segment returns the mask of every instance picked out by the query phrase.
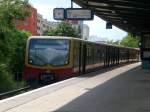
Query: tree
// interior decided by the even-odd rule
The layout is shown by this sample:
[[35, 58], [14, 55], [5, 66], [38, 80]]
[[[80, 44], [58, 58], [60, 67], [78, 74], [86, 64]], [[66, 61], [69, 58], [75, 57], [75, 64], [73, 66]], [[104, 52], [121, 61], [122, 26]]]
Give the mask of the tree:
[[[12, 68], [19, 67], [15, 65], [14, 61], [17, 60], [20, 62], [19, 57], [23, 57], [15, 54], [19, 53], [22, 55], [24, 52], [24, 45], [27, 36], [25, 36], [26, 34], [21, 32], [21, 31], [16, 30], [15, 27], [14, 20], [17, 19], [24, 19], [30, 15], [30, 12], [27, 7], [28, 7], [28, 1], [26, 0], [0, 0], [0, 92], [2, 92], [10, 90], [16, 87], [15, 81], [13, 79], [13, 72]], [[18, 52], [17, 49], [20, 48], [22, 49]], [[20, 65], [22, 64], [21, 62]]]
[[107, 42], [107, 44], [116, 45], [120, 45], [120, 41], [118, 40], [114, 41], [112, 38], [111, 40], [107, 40], [106, 44]]
[[27, 33], [29, 32], [16, 30], [14, 31], [15, 33], [15, 38], [12, 42], [12, 44], [13, 48], [14, 48], [12, 53], [11, 54], [10, 62], [9, 63], [9, 67], [12, 72], [17, 72], [15, 71], [19, 72], [23, 72], [24, 68], [25, 52], [26, 47], [26, 43], [27, 39], [31, 34]]
[[53, 36], [58, 35], [56, 33], [56, 29], [50, 29], [52, 30], [48, 30], [44, 31], [44, 34], [42, 35], [49, 36]]
[[125, 37], [121, 40], [120, 44], [124, 46], [136, 48], [140, 47], [138, 46], [139, 40], [140, 39], [132, 37], [131, 34], [127, 34], [129, 35]]
[[0, 3], [0, 32], [2, 32], [0, 33], [9, 31], [14, 28], [14, 20], [17, 19], [23, 19], [30, 15], [30, 11], [28, 9], [28, 0], [1, 0]]
[[72, 27], [70, 23], [66, 22], [62, 22], [56, 27], [58, 28], [47, 31], [44, 32], [44, 35], [53, 36], [64, 36], [73, 37], [80, 38], [80, 34], [79, 31]]

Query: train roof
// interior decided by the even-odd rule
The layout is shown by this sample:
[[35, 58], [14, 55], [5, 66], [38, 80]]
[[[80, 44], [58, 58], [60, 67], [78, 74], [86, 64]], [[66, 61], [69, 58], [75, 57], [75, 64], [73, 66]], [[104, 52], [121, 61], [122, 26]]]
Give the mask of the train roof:
[[38, 39], [45, 38], [49, 39], [47, 38], [56, 39], [63, 39], [76, 40], [85, 42], [93, 44], [102, 45], [109, 46], [118, 47], [131, 49], [140, 50], [139, 48], [135, 48], [122, 46], [109, 44], [105, 43], [94, 42], [90, 41], [77, 38], [64, 36], [31, 36], [28, 38], [30, 39], [28, 40], [37, 38]]
[[30, 36], [29, 39], [40, 38], [40, 39], [43, 38], [47, 38], [60, 39], [73, 39], [73, 37], [60, 36]]

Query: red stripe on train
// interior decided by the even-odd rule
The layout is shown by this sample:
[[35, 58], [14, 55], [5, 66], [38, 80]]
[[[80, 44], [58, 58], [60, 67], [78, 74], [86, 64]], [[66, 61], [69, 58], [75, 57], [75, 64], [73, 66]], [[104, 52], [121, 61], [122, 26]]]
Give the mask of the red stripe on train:
[[51, 73], [56, 75], [57, 78], [58, 76], [58, 80], [62, 80], [72, 77], [76, 76], [75, 75], [73, 71], [73, 68], [67, 68], [52, 70], [54, 69], [43, 69], [28, 67], [26, 67], [24, 73], [24, 78], [27, 80], [32, 77], [33, 78], [37, 80], [38, 80], [40, 74], [43, 73]]

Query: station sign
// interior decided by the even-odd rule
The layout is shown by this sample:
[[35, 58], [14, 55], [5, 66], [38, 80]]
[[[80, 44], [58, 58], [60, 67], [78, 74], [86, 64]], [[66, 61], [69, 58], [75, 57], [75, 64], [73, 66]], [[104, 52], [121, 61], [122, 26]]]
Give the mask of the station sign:
[[94, 11], [90, 9], [80, 8], [65, 8], [67, 9], [61, 8], [55, 8], [53, 12], [54, 19], [57, 20], [93, 20], [94, 18]]
[[65, 15], [66, 13], [66, 19], [71, 20], [93, 20], [94, 16], [94, 14], [93, 10], [89, 9], [79, 8], [67, 8], [66, 11]]

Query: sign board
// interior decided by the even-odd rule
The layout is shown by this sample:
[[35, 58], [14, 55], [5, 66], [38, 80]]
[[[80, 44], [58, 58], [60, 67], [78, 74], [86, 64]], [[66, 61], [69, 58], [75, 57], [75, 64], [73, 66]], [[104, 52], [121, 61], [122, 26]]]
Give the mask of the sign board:
[[93, 10], [89, 9], [79, 8], [67, 8], [65, 14], [65, 18], [68, 20], [93, 20], [94, 16], [94, 14]]
[[65, 18], [65, 9], [63, 8], [55, 8], [53, 11], [53, 16], [55, 20], [64, 20]]
[[53, 11], [53, 16], [55, 20], [93, 20], [94, 18], [94, 11], [90, 9], [80, 8], [69, 8], [63, 9], [65, 8], [55, 8]]

